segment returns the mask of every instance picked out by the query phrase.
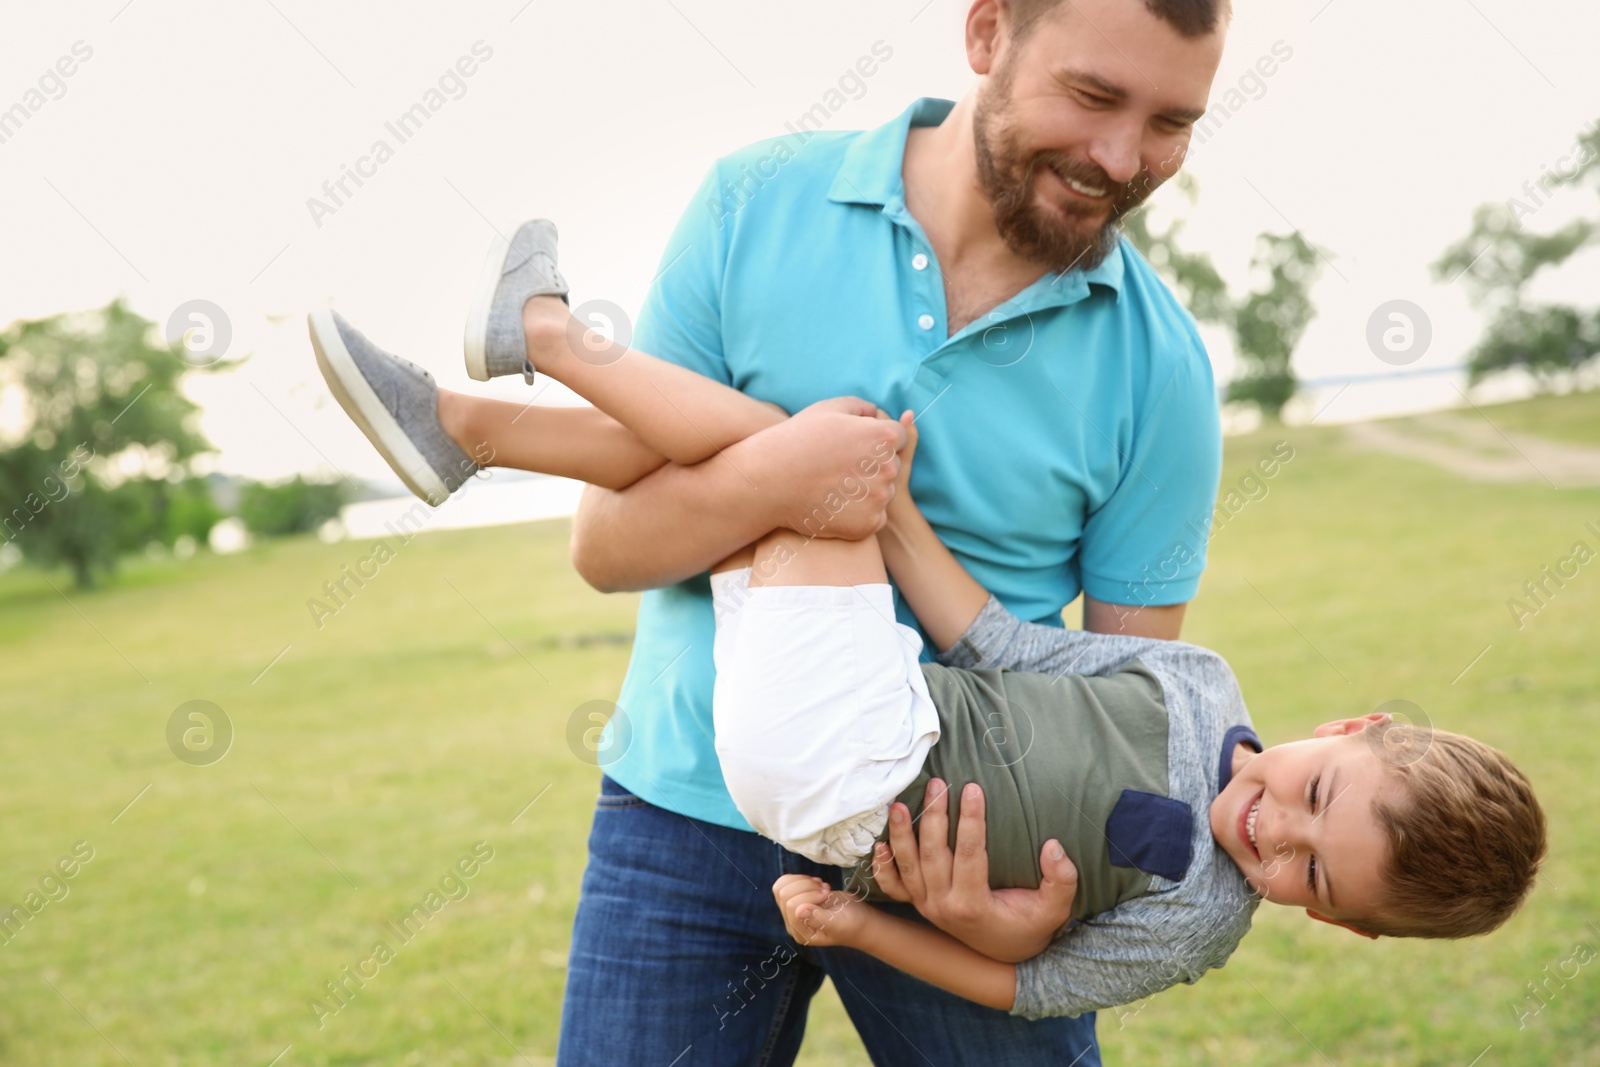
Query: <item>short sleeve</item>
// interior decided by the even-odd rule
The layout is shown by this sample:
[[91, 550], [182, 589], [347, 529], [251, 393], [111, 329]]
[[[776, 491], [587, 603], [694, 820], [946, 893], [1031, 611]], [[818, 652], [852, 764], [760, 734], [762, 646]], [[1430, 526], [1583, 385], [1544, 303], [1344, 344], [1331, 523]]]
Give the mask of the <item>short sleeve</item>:
[[1197, 335], [1190, 326], [1183, 332], [1189, 348], [1175, 363], [1165, 385], [1153, 391], [1135, 427], [1131, 449], [1120, 481], [1108, 499], [1087, 518], [1080, 544], [1081, 579], [1085, 594], [1103, 602], [1143, 607], [1185, 603], [1195, 596], [1204, 567], [1221, 468], [1220, 417], [1209, 361]]
[[714, 163], [676, 225], [640, 311], [630, 344], [636, 349], [730, 385], [724, 354], [722, 335], [722, 292], [733, 221], [724, 207], [718, 164]]

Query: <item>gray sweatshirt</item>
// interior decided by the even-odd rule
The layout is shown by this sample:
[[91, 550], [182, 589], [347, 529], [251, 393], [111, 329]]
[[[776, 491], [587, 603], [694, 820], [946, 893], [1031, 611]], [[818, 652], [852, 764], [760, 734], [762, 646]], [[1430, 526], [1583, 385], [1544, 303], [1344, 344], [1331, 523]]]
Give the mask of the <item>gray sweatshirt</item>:
[[[1212, 837], [1208, 815], [1211, 803], [1231, 776], [1231, 753], [1239, 741], [1260, 749], [1232, 671], [1218, 654], [1189, 644], [1117, 635], [1103, 635], [1023, 622], [991, 597], [966, 634], [937, 660], [945, 666], [972, 669], [998, 668], [1042, 674], [1104, 676], [1120, 672], [1134, 659], [1158, 682], [1167, 710], [1167, 796], [1192, 808], [1191, 858], [1180, 882], [1152, 874], [1148, 891], [1063, 929], [1043, 953], [1018, 965], [1014, 1014], [1030, 1018], [1077, 1014], [1136, 1002], [1179, 982], [1193, 983], [1211, 968], [1221, 967], [1248, 929], [1259, 898], [1250, 891], [1240, 870]], [[1042, 706], [1030, 714], [1047, 717], [1050, 709]]]

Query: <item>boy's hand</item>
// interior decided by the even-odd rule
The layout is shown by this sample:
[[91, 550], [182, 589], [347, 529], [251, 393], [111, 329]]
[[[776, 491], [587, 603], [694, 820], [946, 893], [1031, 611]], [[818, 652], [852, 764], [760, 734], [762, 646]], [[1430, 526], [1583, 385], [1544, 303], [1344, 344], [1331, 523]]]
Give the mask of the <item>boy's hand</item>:
[[[748, 438], [757, 467], [746, 477], [774, 507], [773, 522], [815, 536], [854, 540], [872, 536], [887, 523], [886, 509], [896, 487], [904, 429], [893, 420], [876, 420], [877, 406], [857, 397], [838, 397], [814, 403], [787, 420]], [[825, 506], [826, 500], [848, 495], [849, 506], [836, 510]], [[818, 523], [819, 507], [828, 521]]]
[[815, 947], [851, 946], [870, 920], [870, 907], [850, 894], [834, 890], [819, 878], [798, 874], [789, 874], [778, 878], [773, 888], [775, 898], [782, 912], [787, 931], [798, 944]]
[[[886, 510], [891, 523], [896, 514], [916, 508], [909, 491], [909, 481], [912, 463], [918, 440], [914, 412], [907, 408], [896, 421], [904, 428], [906, 435], [905, 444], [898, 451], [899, 470], [895, 479], [895, 491]], [[880, 408], [877, 413], [880, 419], [892, 419]]]

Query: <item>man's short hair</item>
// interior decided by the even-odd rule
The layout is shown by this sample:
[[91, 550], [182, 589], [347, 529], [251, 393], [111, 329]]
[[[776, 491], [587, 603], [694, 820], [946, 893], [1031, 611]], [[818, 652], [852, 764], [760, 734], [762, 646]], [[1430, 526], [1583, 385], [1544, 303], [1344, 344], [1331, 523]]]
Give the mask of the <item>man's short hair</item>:
[[[1181, 36], [1192, 39], [1210, 35], [1217, 27], [1220, 19], [1231, 15], [1231, 0], [1143, 0], [1145, 7], [1154, 15], [1171, 25]], [[1042, 18], [1071, 0], [1003, 0], [1010, 14], [1012, 41], [1019, 43], [1026, 39]]]
[[1378, 753], [1422, 753], [1417, 758], [1387, 759], [1390, 773], [1403, 784], [1398, 796], [1378, 796], [1373, 811], [1387, 839], [1389, 853], [1381, 874], [1383, 888], [1378, 915], [1350, 920], [1371, 934], [1400, 937], [1459, 938], [1486, 933], [1500, 926], [1524, 903], [1546, 851], [1546, 819], [1527, 778], [1502, 753], [1476, 740], [1450, 732], [1390, 722], [1362, 731]]

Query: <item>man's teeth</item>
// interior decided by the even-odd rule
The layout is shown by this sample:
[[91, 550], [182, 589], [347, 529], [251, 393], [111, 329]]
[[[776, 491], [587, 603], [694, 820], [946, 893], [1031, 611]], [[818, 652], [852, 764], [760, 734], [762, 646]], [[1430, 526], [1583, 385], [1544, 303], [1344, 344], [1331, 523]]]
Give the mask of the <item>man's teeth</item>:
[[1100, 187], [1088, 185], [1058, 171], [1064, 182], [1076, 191], [1086, 196], [1099, 197], [1105, 195], [1106, 190]]
[[1260, 799], [1259, 796], [1251, 807], [1246, 819], [1246, 829], [1250, 842], [1259, 854], [1259, 849], [1256, 836], [1256, 824], [1259, 811]]

